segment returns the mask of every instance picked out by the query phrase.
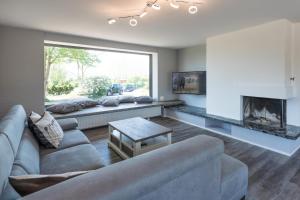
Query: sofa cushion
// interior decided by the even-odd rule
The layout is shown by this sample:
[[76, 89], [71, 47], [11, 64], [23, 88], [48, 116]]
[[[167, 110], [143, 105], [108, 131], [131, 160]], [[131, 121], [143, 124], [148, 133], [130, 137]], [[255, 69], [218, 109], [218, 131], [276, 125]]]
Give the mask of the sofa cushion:
[[78, 127], [78, 122], [76, 118], [68, 118], [64, 119], [61, 119], [57, 120], [57, 121], [63, 130], [64, 131], [75, 129]]
[[55, 174], [68, 172], [81, 171], [85, 171], [92, 170], [100, 168], [104, 166], [101, 161], [100, 156], [95, 147], [90, 144], [84, 144], [68, 148], [55, 152], [45, 155], [41, 157], [41, 174]]
[[14, 153], [11, 146], [10, 147], [10, 143], [6, 135], [2, 134], [0, 134], [0, 165], [1, 163], [0, 170], [0, 199], [2, 199], [2, 194], [7, 185], [8, 181], [8, 177], [10, 174], [12, 167], [14, 159]]
[[13, 188], [9, 182], [8, 183], [3, 192], [1, 196], [0, 194], [0, 199], [3, 200], [16, 200], [21, 198], [20, 194]]
[[79, 130], [70, 130], [64, 132], [64, 137], [61, 143], [57, 149], [53, 149], [45, 148], [41, 147], [40, 154], [43, 155], [44, 155], [55, 152], [56, 151], [64, 149], [78, 145], [84, 144], [88, 144], [90, 143], [87, 137]]
[[10, 175], [13, 176], [27, 175], [28, 173], [23, 167], [17, 164], [14, 164], [12, 168], [11, 173]]
[[19, 147], [18, 152], [15, 158], [14, 165], [20, 166], [22, 168], [29, 174], [39, 174], [40, 172], [40, 165], [39, 160], [40, 162], [39, 149], [39, 145], [32, 133], [28, 128], [25, 128], [24, 131]]
[[21, 105], [17, 105], [12, 107], [6, 115], [1, 119], [0, 124], [0, 134], [2, 134], [6, 135], [9, 141], [15, 155], [17, 154], [18, 148], [23, 132], [25, 126], [26, 118], [26, 113], [24, 109]]
[[240, 161], [225, 154], [222, 157], [222, 164], [221, 185], [221, 199], [224, 200], [239, 200], [246, 194], [248, 185], [248, 168], [245, 164]]

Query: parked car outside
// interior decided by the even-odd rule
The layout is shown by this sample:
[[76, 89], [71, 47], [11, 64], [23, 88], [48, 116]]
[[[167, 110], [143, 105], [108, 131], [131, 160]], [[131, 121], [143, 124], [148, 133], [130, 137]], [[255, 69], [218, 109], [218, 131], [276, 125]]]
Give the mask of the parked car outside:
[[136, 89], [134, 85], [132, 84], [127, 84], [125, 88], [126, 93], [127, 92], [131, 92], [135, 90]]
[[122, 85], [118, 83], [115, 83], [111, 85], [111, 86], [107, 91], [107, 96], [110, 96], [116, 94], [122, 95], [123, 93], [123, 89]]

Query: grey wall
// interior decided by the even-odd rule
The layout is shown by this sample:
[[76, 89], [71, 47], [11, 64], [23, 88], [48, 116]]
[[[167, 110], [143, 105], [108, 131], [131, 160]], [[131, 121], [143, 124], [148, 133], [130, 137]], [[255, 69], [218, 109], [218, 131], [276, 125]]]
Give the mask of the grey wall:
[[161, 100], [172, 100], [178, 97], [172, 93], [172, 72], [176, 71], [177, 64], [176, 59], [176, 55], [177, 55], [175, 50], [163, 49], [159, 49], [158, 52], [158, 98]]
[[[177, 70], [181, 72], [188, 71], [202, 71], [206, 70], [206, 45], [200, 45], [192, 47], [191, 47], [178, 50], [177, 53]], [[183, 100], [189, 105], [200, 107], [206, 107], [206, 96], [204, 95], [196, 95], [180, 94], [182, 95], [178, 95], [179, 99]]]
[[18, 104], [23, 104], [27, 110], [34, 110], [40, 113], [43, 109], [43, 102], [44, 98], [43, 85], [43, 33], [38, 31], [33, 31], [22, 29], [6, 27], [0, 26], [0, 116], [8, 110], [11, 105]]
[[24, 105], [27, 111], [33, 110], [37, 112], [42, 113], [44, 109], [43, 72], [44, 74], [43, 59], [43, 50], [44, 40], [55, 41], [66, 43], [72, 43], [106, 48], [123, 49], [135, 51], [142, 51], [152, 53], [155, 55], [156, 59], [157, 76], [155, 80], [157, 85], [156, 92], [156, 97], [164, 96], [166, 100], [174, 99], [176, 96], [172, 94], [171, 87], [171, 72], [176, 70], [176, 50], [123, 43], [98, 39], [88, 38], [61, 34], [47, 33], [41, 31], [29, 30], [25, 29], [8, 27], [0, 25], [0, 109], [0, 116], [2, 116], [9, 108], [11, 106], [18, 103]]

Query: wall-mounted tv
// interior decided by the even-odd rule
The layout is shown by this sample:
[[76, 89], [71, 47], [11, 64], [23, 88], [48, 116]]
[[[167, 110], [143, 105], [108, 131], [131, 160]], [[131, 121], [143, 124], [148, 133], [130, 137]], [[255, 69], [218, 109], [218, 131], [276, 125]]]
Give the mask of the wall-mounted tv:
[[172, 87], [173, 93], [178, 94], [188, 94], [205, 95], [206, 93], [206, 72], [204, 71], [195, 71], [193, 72], [173, 72], [172, 75]]

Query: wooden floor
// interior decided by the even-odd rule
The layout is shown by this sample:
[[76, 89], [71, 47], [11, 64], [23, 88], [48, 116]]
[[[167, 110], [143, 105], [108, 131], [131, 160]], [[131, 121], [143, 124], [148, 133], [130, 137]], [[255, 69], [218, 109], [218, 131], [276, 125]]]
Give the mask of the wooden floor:
[[[259, 147], [226, 137], [174, 120], [167, 118], [158, 117], [151, 120], [162, 125], [173, 129], [174, 133], [172, 139], [175, 143], [194, 136], [204, 134], [217, 137], [223, 140], [225, 145], [225, 152], [247, 164], [249, 168], [249, 182], [248, 195], [246, 199], [251, 200], [300, 200], [300, 150], [291, 157], [288, 157]], [[107, 147], [107, 141], [108, 131], [106, 127], [95, 129], [84, 131], [100, 153], [106, 165], [109, 165], [118, 162], [122, 160], [119, 156]]]

